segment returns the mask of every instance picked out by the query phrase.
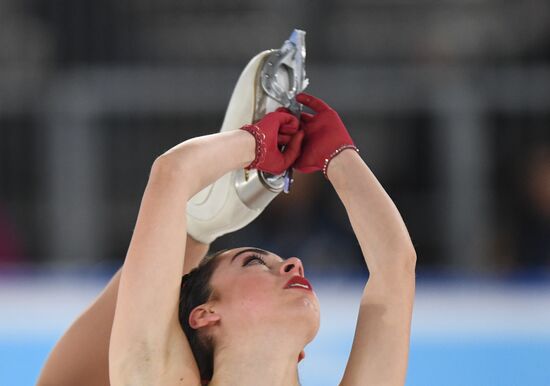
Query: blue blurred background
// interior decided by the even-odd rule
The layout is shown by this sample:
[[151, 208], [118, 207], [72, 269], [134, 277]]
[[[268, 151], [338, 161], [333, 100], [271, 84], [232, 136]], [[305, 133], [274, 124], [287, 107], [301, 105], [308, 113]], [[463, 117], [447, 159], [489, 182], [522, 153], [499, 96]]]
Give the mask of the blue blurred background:
[[[153, 158], [185, 139], [218, 131], [235, 82], [249, 59], [262, 50], [279, 47], [294, 28], [306, 29], [308, 92], [323, 98], [339, 112], [366, 160], [396, 203], [407, 224], [418, 255], [418, 290], [413, 320], [408, 386], [475, 385], [483, 386], [550, 385], [550, 2], [543, 0], [504, 2], [488, 0], [466, 1], [252, 0], [155, 0], [0, 0], [0, 386], [32, 385], [50, 349], [69, 324], [85, 308], [123, 261]], [[299, 255], [312, 277], [323, 307], [322, 329], [301, 367], [303, 386], [337, 385], [349, 351], [361, 290], [368, 273], [343, 208], [329, 184], [320, 175], [297, 175], [292, 194], [279, 196], [251, 226], [215, 241], [213, 249], [256, 244], [284, 256]]]

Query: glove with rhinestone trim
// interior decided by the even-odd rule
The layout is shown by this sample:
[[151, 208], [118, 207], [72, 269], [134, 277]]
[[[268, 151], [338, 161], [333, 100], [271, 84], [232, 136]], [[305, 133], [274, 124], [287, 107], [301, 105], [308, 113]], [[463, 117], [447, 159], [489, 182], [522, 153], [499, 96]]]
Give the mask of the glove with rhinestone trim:
[[[301, 146], [304, 134], [299, 128], [299, 120], [291, 114], [281, 111], [277, 111], [267, 114], [260, 120], [254, 124], [241, 127], [242, 130], [246, 130], [254, 136], [256, 141], [256, 156], [254, 160], [246, 169], [256, 169], [273, 174], [280, 174], [290, 167], [300, 155]], [[285, 149], [282, 152], [278, 146], [285, 145]]]
[[310, 173], [321, 170], [327, 178], [326, 172], [328, 165], [333, 158], [343, 150], [348, 149], [358, 150], [337, 112], [322, 100], [306, 93], [301, 93], [296, 96], [296, 100], [300, 103], [312, 109], [316, 114], [301, 113], [301, 127], [306, 134], [303, 141], [301, 154], [292, 167], [303, 173]]

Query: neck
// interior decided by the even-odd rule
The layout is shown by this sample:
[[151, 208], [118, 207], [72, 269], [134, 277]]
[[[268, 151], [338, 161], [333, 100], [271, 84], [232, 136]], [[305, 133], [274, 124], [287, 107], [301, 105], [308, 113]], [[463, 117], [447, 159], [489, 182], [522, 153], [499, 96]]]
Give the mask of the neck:
[[281, 339], [281, 335], [269, 337], [264, 332], [260, 334], [249, 334], [238, 339], [231, 339], [216, 350], [214, 357], [214, 376], [209, 386], [256, 386], [260, 384], [264, 386], [299, 386], [297, 366], [299, 353], [303, 347], [296, 345], [297, 337], [287, 336]]

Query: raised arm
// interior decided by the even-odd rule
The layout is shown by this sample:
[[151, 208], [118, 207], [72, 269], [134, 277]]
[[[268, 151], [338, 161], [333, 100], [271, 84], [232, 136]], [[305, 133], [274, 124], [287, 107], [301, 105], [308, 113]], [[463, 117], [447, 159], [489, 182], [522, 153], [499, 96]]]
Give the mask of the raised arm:
[[[108, 356], [110, 335], [113, 321], [121, 271], [119, 269], [105, 288], [86, 310], [76, 319], [56, 344], [45, 363], [38, 380], [37, 386], [109, 386]], [[208, 251], [209, 246], [198, 242], [187, 235], [185, 255], [185, 263], [182, 274], [186, 274], [198, 264]]]
[[[285, 113], [270, 113], [257, 124], [255, 135], [239, 130], [195, 138], [174, 147], [155, 161], [144, 194], [134, 232], [122, 271], [109, 352], [109, 367], [111, 384], [115, 386], [123, 384], [142, 385], [158, 384], [185, 385], [199, 384], [198, 370], [188, 343], [179, 325], [177, 312], [182, 268], [185, 262], [181, 258], [187, 242], [180, 235], [185, 232], [186, 226], [185, 206], [188, 198], [229, 171], [247, 166], [253, 159], [257, 168], [272, 166], [279, 172], [290, 166], [296, 158], [300, 147], [301, 135], [296, 134], [290, 140], [284, 154], [279, 152], [277, 145], [279, 130], [285, 128], [295, 133], [298, 127], [297, 119]], [[259, 143], [254, 138], [262, 138]]]
[[317, 111], [314, 115], [306, 114], [302, 117], [305, 136], [303, 153], [296, 163], [296, 167], [305, 171], [323, 170], [335, 189], [344, 205], [368, 267], [370, 275], [362, 296], [356, 330], [351, 353], [342, 381], [341, 386], [393, 386], [404, 385], [407, 367], [412, 313], [415, 285], [415, 275], [416, 255], [405, 225], [397, 209], [372, 172], [354, 149], [353, 143], [337, 113], [322, 101], [306, 94], [298, 95], [297, 100]]
[[356, 152], [344, 151], [333, 159], [328, 168], [328, 176], [345, 207], [364, 256], [370, 275], [362, 296], [356, 330], [351, 353], [342, 382], [342, 386], [362, 385], [373, 386], [383, 385], [394, 386], [405, 384], [409, 347], [411, 322], [415, 288], [415, 273], [416, 255], [404, 224], [397, 209], [376, 178]]

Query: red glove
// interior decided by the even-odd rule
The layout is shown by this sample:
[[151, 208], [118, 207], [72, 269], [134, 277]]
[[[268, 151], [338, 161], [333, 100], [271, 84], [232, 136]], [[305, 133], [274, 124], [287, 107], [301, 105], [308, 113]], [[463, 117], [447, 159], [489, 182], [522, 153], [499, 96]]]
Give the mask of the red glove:
[[[256, 169], [273, 174], [280, 174], [291, 166], [296, 160], [300, 154], [301, 145], [304, 135], [303, 131], [299, 130], [299, 120], [291, 114], [280, 111], [276, 111], [265, 115], [262, 119], [252, 125], [245, 125], [241, 129], [249, 132], [256, 138], [256, 159], [245, 169]], [[279, 145], [284, 145], [286, 146], [283, 152], [279, 149]]]
[[326, 178], [327, 176], [326, 171], [329, 163], [337, 154], [346, 149], [351, 149], [358, 150], [344, 125], [336, 111], [331, 108], [322, 100], [308, 94], [303, 93], [296, 95], [296, 100], [300, 103], [312, 109], [316, 114], [301, 113], [301, 120], [302, 128], [305, 133], [302, 148], [302, 153], [293, 166], [296, 169], [304, 173], [312, 173], [321, 169]]

